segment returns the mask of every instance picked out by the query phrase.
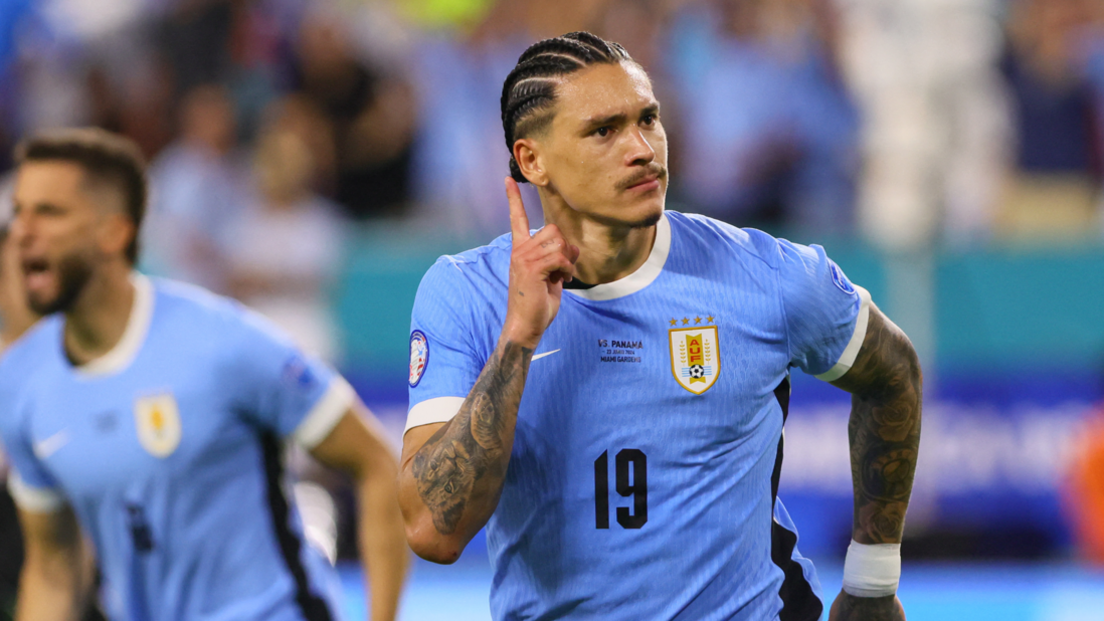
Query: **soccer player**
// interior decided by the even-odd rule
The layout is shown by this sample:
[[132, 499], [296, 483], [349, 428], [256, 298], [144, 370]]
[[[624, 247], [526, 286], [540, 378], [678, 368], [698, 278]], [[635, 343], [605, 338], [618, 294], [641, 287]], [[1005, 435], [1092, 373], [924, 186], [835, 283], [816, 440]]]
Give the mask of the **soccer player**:
[[28, 303], [37, 313], [50, 314], [14, 344], [0, 362], [0, 433], [14, 470], [10, 483], [24, 530], [27, 557], [20, 578], [16, 618], [22, 621], [68, 620], [87, 595], [81, 570], [80, 526], [92, 539], [104, 580], [104, 605], [110, 618], [140, 621], [195, 619], [314, 621], [339, 618], [335, 575], [322, 556], [304, 543], [301, 521], [282, 484], [281, 448], [286, 438], [306, 446], [321, 462], [349, 473], [357, 483], [362, 560], [369, 576], [373, 620], [393, 619], [408, 559], [395, 499], [397, 462], [348, 383], [328, 367], [303, 355], [265, 320], [233, 302], [188, 285], [152, 279], [133, 271], [147, 192], [142, 160], [133, 143], [104, 131], [80, 129], [40, 135], [24, 143], [17, 152], [12, 243], [18, 244]]
[[[896, 592], [900, 569], [899, 548], [919, 442], [921, 374], [911, 342], [817, 246], [802, 246], [699, 216], [663, 211], [667, 184], [667, 141], [648, 77], [620, 46], [586, 33], [573, 33], [530, 46], [504, 83], [501, 111], [513, 178], [506, 180], [513, 231], [487, 246], [438, 260], [424, 276], [414, 304], [411, 336], [410, 407], [401, 460], [400, 497], [409, 542], [417, 554], [436, 562], [451, 563], [484, 524], [495, 569], [490, 605], [495, 619], [711, 619], [815, 621], [824, 610], [813, 566], [796, 551], [797, 532], [777, 495], [792, 366], [853, 393], [850, 433], [856, 509], [843, 589], [833, 604], [832, 620], [903, 620]], [[531, 233], [515, 181], [528, 181], [539, 191], [546, 225]]]

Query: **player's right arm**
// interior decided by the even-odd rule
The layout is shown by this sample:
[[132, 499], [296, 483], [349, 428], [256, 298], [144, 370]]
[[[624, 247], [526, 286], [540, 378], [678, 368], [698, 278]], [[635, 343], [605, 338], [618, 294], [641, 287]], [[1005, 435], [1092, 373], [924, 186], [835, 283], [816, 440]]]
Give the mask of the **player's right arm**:
[[23, 533], [25, 560], [20, 574], [15, 621], [67, 621], [79, 619], [84, 611], [92, 577], [90, 555], [86, 554], [77, 520], [71, 508], [65, 506], [49, 512], [36, 512], [20, 509], [19, 518]]
[[507, 316], [498, 343], [455, 416], [447, 422], [416, 427], [405, 433], [401, 462], [399, 498], [409, 544], [420, 557], [439, 563], [453, 563], [473, 536], [485, 525], [498, 504], [512, 449], [516, 419], [531, 358], [543, 334], [558, 312], [564, 282], [571, 279], [579, 249], [569, 244], [554, 225], [546, 226], [532, 238], [517, 183], [507, 178], [506, 185], [510, 208], [513, 243], [510, 266]]

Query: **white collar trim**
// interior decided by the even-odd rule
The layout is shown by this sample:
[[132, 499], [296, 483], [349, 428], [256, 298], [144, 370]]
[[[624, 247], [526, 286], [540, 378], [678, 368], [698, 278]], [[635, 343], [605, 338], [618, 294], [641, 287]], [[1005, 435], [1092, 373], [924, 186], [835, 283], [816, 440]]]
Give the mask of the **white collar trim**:
[[671, 240], [671, 234], [670, 225], [665, 212], [656, 224], [656, 231], [654, 243], [648, 258], [636, 271], [616, 281], [596, 285], [588, 289], [565, 289], [564, 291], [585, 299], [595, 301], [603, 301], [619, 298], [638, 292], [652, 283], [660, 274], [665, 264], [670, 250]]
[[152, 317], [154, 301], [154, 293], [152, 284], [148, 278], [135, 271], [129, 279], [134, 288], [135, 293], [129, 318], [124, 333], [118, 342], [110, 351], [99, 357], [75, 368], [78, 374], [85, 377], [93, 377], [117, 374], [128, 367], [137, 355], [147, 336]]

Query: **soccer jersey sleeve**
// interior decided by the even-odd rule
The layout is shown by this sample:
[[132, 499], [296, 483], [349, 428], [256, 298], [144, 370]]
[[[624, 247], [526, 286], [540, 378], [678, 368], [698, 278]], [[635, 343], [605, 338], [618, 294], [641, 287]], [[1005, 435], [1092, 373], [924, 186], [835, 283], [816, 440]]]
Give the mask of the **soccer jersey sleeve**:
[[447, 422], [458, 412], [480, 373], [485, 361], [475, 344], [469, 297], [459, 268], [446, 257], [439, 260], [428, 270], [419, 287], [412, 312], [410, 345], [409, 390], [409, 408], [406, 430], [422, 425]]
[[355, 392], [348, 382], [322, 361], [303, 353], [280, 331], [257, 313], [245, 310], [242, 314], [242, 339], [237, 349], [231, 352], [237, 369], [246, 412], [258, 425], [283, 437], [290, 437], [307, 449], [311, 449], [325, 439], [355, 401]]
[[780, 269], [782, 301], [790, 352], [791, 364], [825, 381], [833, 381], [843, 376], [852, 366], [865, 337], [870, 303], [870, 297], [866, 290], [851, 283], [837, 265], [827, 257], [822, 247], [816, 245], [805, 246], [778, 239], [781, 256]]
[[[37, 457], [33, 445], [22, 424], [23, 416], [11, 415], [14, 409], [5, 407], [4, 411], [9, 415], [0, 416], [0, 437], [10, 468], [8, 475], [8, 489], [18, 507], [26, 511], [38, 513], [49, 513], [60, 509], [65, 503], [64, 497], [56, 481]], [[67, 431], [63, 431], [41, 442], [40, 450], [51, 450], [49, 445], [62, 443], [68, 440]], [[4, 404], [7, 400], [0, 397], [0, 405]]]

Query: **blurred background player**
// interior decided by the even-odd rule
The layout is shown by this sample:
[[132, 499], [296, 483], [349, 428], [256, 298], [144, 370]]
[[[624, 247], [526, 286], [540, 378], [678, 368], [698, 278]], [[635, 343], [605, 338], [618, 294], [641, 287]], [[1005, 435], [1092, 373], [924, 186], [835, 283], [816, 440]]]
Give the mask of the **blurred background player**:
[[329, 564], [304, 542], [299, 514], [284, 494], [280, 448], [284, 439], [294, 439], [322, 462], [349, 473], [357, 483], [362, 559], [371, 581], [372, 619], [394, 619], [407, 561], [395, 499], [393, 455], [349, 385], [325, 365], [305, 355], [259, 317], [233, 303], [193, 287], [149, 279], [133, 270], [147, 193], [143, 163], [133, 143], [102, 130], [62, 130], [28, 139], [17, 152], [12, 242], [18, 246], [27, 303], [38, 314], [53, 314], [7, 351], [0, 366], [0, 432], [13, 466], [10, 487], [19, 508], [27, 558], [20, 576], [17, 620], [69, 619], [88, 597], [79, 523], [93, 540], [104, 581], [104, 604], [110, 617], [122, 619], [177, 619], [212, 615], [248, 619], [333, 619], [341, 617]]
[[[29, 309], [22, 285], [21, 266], [16, 245], [9, 243], [10, 231], [7, 221], [0, 231], [0, 352], [12, 343], [38, 320], [39, 316]], [[0, 491], [0, 619], [10, 620], [14, 614], [19, 571], [22, 565], [23, 549], [15, 506], [6, 488]], [[0, 477], [6, 480], [8, 472], [7, 461], [0, 447]], [[3, 192], [4, 197], [10, 200], [9, 192]], [[5, 220], [11, 218], [9, 213]]]
[[[426, 559], [451, 564], [485, 524], [496, 575], [490, 596], [493, 618], [697, 618], [819, 620], [824, 609], [815, 570], [796, 549], [797, 531], [777, 495], [793, 366], [852, 393], [851, 460], [854, 477], [854, 520], [842, 590], [832, 607], [831, 620], [904, 619], [895, 595], [900, 574], [900, 546], [920, 440], [921, 377], [918, 359], [908, 339], [817, 246], [802, 246], [709, 219], [664, 210], [667, 182], [667, 140], [649, 78], [620, 45], [581, 31], [536, 43], [523, 54], [503, 85], [501, 109], [512, 178], [506, 180], [513, 232], [481, 248], [439, 260], [424, 277], [414, 306], [411, 337], [410, 408], [404, 440], [400, 499], [412, 548]], [[538, 187], [546, 225], [531, 236], [517, 181]]]

